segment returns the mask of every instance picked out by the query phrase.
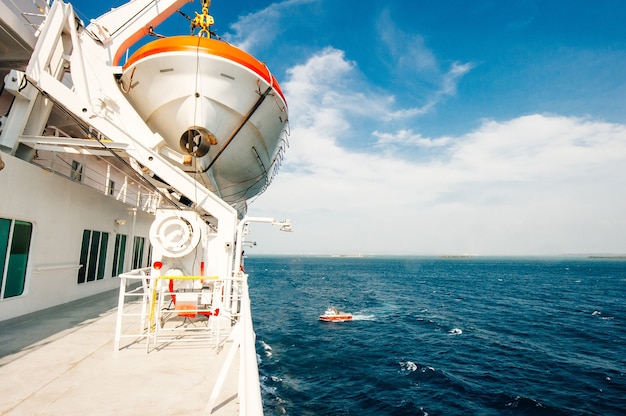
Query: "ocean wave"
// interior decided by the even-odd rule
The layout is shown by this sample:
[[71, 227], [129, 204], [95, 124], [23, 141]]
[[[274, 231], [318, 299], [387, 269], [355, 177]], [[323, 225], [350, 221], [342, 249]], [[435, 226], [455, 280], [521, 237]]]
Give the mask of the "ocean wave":
[[365, 321], [372, 321], [376, 320], [376, 319], [375, 315], [367, 315], [353, 314], [352, 320]]
[[406, 361], [408, 362], [401, 362], [399, 363], [402, 370], [405, 371], [411, 371], [409, 372], [415, 371], [419, 368], [418, 367], [415, 363], [411, 361]]
[[271, 358], [273, 354], [272, 353], [272, 347], [262, 340], [261, 339], [260, 343], [264, 351], [267, 358]]
[[412, 361], [406, 360], [408, 361], [402, 361], [398, 363], [400, 366], [401, 372], [411, 373], [414, 372], [422, 372], [420, 373], [435, 372], [435, 367], [418, 364]]
[[503, 405], [506, 407], [516, 409], [527, 409], [542, 408], [546, 407], [540, 402], [526, 397], [520, 396], [515, 396], [508, 402]]
[[278, 396], [278, 390], [276, 386], [270, 385], [270, 382], [274, 382], [274, 377], [269, 378], [266, 376], [262, 376], [260, 379], [260, 383], [261, 391], [265, 413], [267, 413], [268, 408], [271, 409], [271, 414], [276, 415], [287, 415], [286, 402], [282, 398]]
[[568, 409], [551, 406], [538, 400], [519, 395], [514, 396], [505, 394], [501, 394], [497, 396], [495, 408], [506, 409], [515, 413], [528, 414], [542, 416], [556, 416], [576, 414], [579, 412], [571, 412], [571, 409]]
[[605, 320], [610, 320], [614, 319], [614, 316], [606, 316], [600, 311], [596, 310], [590, 315], [594, 316], [598, 316], [600, 319]]

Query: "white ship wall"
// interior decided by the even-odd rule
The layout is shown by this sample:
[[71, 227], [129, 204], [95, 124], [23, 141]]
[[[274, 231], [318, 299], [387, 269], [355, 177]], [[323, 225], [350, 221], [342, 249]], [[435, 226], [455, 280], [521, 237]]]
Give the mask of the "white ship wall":
[[[31, 222], [33, 229], [24, 293], [20, 296], [0, 300], [0, 321], [19, 316], [119, 287], [119, 279], [112, 276], [113, 260], [116, 234], [127, 234], [124, 270], [130, 270], [132, 265], [133, 236], [145, 237], [145, 244], [142, 265], [147, 265], [149, 227], [154, 217], [150, 214], [140, 211], [135, 214], [131, 207], [86, 186], [74, 182], [4, 153], [0, 156], [6, 165], [0, 172], [0, 217]], [[77, 279], [83, 233], [85, 229], [109, 233], [104, 279], [77, 284]], [[116, 220], [124, 221], [124, 225], [119, 225]]]

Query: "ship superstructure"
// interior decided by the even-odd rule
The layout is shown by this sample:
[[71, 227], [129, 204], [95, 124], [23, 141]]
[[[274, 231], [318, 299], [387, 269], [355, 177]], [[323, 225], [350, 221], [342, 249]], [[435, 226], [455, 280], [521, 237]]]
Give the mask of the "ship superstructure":
[[0, 97], [0, 273], [0, 320], [12, 324], [41, 310], [120, 288], [113, 345], [118, 350], [142, 343], [147, 353], [180, 340], [206, 342], [210, 348], [230, 351], [210, 397], [214, 404], [229, 372], [238, 356], [238, 413], [251, 414], [262, 412], [246, 275], [243, 270], [242, 247], [250, 222], [266, 222], [290, 231], [289, 221], [246, 217], [247, 201], [265, 190], [276, 173], [286, 144], [288, 113], [283, 91], [265, 65], [238, 48], [211, 37], [207, 0], [194, 21], [199, 34], [160, 39], [144, 45], [122, 63], [124, 53], [188, 1], [184, 0], [134, 0], [86, 24], [75, 15], [71, 4], [59, 0], [49, 3], [4, 1], [0, 3], [3, 88]]

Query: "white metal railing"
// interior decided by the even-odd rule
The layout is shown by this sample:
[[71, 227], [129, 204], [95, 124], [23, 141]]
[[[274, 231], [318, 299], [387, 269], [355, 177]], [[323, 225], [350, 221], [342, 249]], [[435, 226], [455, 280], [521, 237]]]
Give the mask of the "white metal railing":
[[256, 336], [253, 327], [247, 279], [247, 274], [242, 286], [241, 311], [242, 339], [240, 349], [240, 368], [239, 383], [240, 405], [240, 414], [245, 415], [263, 415], [263, 410], [261, 392], [256, 351]]
[[[216, 276], [149, 276], [150, 268], [143, 268], [119, 275], [120, 283], [114, 350], [119, 350], [121, 338], [129, 337], [139, 341], [146, 339], [146, 351], [160, 343], [204, 341], [216, 346], [228, 336], [232, 324], [239, 320], [241, 299], [242, 278], [220, 278]], [[190, 287], [174, 289], [168, 285], [170, 281], [187, 281], [193, 283]], [[136, 311], [139, 302], [140, 311]]]
[[[150, 311], [148, 317], [148, 338], [152, 343], [152, 347], [156, 348], [157, 343], [204, 342], [216, 347], [222, 342], [222, 325], [229, 329], [232, 323], [237, 317], [229, 307], [239, 304], [235, 291], [229, 292], [228, 288], [237, 288], [240, 279], [224, 279], [217, 276], [159, 276], [151, 281], [150, 293]], [[174, 282], [186, 284], [184, 288], [174, 288]], [[146, 346], [148, 352], [150, 347], [149, 342]]]
[[18, 2], [11, 0], [4, 3], [17, 14], [21, 15], [24, 21], [24, 26], [30, 28], [32, 32], [37, 33], [46, 16], [49, 11], [50, 6], [52, 2], [51, 0], [33, 0], [29, 2]]
[[226, 380], [227, 374], [234, 360], [237, 351], [239, 351], [239, 373], [238, 394], [240, 406], [239, 414], [247, 416], [263, 416], [263, 410], [255, 342], [247, 280], [248, 275], [239, 273], [242, 278], [241, 293], [241, 304], [240, 317], [231, 334], [232, 344], [225, 362], [215, 384], [205, 409], [209, 415], [213, 412], [219, 394]]
[[65, 152], [40, 152], [33, 161], [33, 163], [49, 171], [89, 187], [105, 195], [131, 206], [147, 212], [154, 212], [162, 204], [163, 200], [161, 194], [141, 185], [135, 177], [128, 174], [104, 158], [97, 156], [89, 156], [74, 154], [69, 154]]
[[[147, 338], [146, 325], [146, 316], [148, 311], [150, 299], [150, 272], [151, 268], [149, 268], [137, 269], [119, 275], [120, 280], [120, 284], [114, 344], [114, 350], [119, 352], [121, 337], [127, 337], [136, 339]], [[126, 305], [127, 301], [134, 302], [141, 301], [140, 313], [126, 310]], [[135, 326], [135, 331], [123, 328], [123, 322], [124, 318], [132, 318], [132, 322]], [[138, 282], [141, 285], [137, 286]]]
[[[166, 276], [150, 277], [150, 268], [143, 268], [119, 275], [120, 287], [114, 348], [119, 352], [121, 337], [132, 337], [137, 341], [145, 340], [147, 352], [151, 343], [155, 345], [159, 340], [169, 343], [174, 342], [213, 341], [213, 346], [228, 339], [232, 342], [205, 408], [207, 414], [212, 414], [219, 395], [227, 379], [238, 352], [239, 354], [238, 394], [240, 410], [239, 414], [249, 416], [263, 416], [263, 410], [254, 333], [247, 280], [248, 275], [239, 272], [236, 277], [226, 279], [206, 276]], [[164, 288], [163, 283], [170, 280], [204, 281], [205, 285], [211, 284], [211, 308], [199, 306], [165, 309], [167, 315], [183, 313], [195, 314], [214, 310], [219, 306], [224, 308], [224, 312], [219, 313], [217, 324], [221, 324], [221, 319], [227, 319], [229, 323], [229, 330], [222, 334], [219, 328], [211, 328], [208, 321], [206, 326], [183, 325], [175, 329], [175, 333], [170, 334], [160, 326], [161, 322], [163, 302], [171, 299], [171, 295], [180, 296], [186, 293], [202, 296], [202, 292], [191, 289], [172, 291], [169, 286]], [[206, 331], [212, 338], [198, 338], [195, 334], [199, 331]], [[231, 288], [231, 294], [225, 293], [222, 299], [222, 288]], [[132, 318], [124, 330], [122, 321], [126, 318]], [[134, 309], [127, 306], [129, 300], [136, 305]], [[140, 303], [140, 311], [136, 312], [138, 303]]]

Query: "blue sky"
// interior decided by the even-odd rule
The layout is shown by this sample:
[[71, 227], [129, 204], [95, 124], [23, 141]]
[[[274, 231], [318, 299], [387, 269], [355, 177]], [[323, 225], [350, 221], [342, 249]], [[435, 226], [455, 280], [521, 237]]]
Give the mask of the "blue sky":
[[[241, 1], [213, 0], [210, 11], [216, 20], [214, 31], [267, 63], [284, 90], [290, 108], [291, 143], [280, 173], [268, 190], [250, 205], [249, 215], [292, 219], [295, 232], [287, 235], [260, 224], [253, 227], [254, 253], [323, 254], [428, 254], [539, 255], [583, 253], [626, 253], [626, 4], [622, 1], [418, 1], [327, 0]], [[90, 1], [75, 1], [74, 5], [84, 21], [122, 3], [94, 4]], [[155, 31], [166, 34], [186, 33], [189, 24], [177, 15]], [[200, 8], [198, 1], [184, 8], [189, 15]]]

